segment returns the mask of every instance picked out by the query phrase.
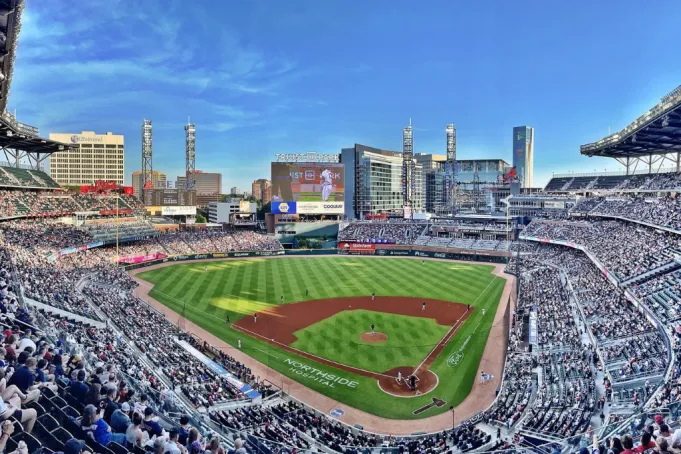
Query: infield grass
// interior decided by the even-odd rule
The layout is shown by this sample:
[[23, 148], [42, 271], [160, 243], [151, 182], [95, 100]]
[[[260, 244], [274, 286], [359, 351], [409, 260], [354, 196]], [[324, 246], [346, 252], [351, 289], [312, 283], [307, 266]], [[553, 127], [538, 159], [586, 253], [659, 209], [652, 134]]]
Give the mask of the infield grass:
[[[176, 264], [141, 273], [137, 276], [155, 285], [150, 296], [235, 347], [240, 339], [244, 353], [308, 387], [350, 406], [379, 416], [396, 419], [418, 419], [447, 411], [450, 405], [457, 405], [467, 396], [478, 373], [478, 367], [506, 280], [491, 275], [494, 266], [451, 262], [393, 258], [329, 256], [325, 257], [230, 260]], [[227, 316], [233, 322], [246, 315], [280, 304], [280, 296], [284, 295], [284, 304], [306, 300], [369, 295], [373, 292], [380, 296], [407, 296], [438, 299], [472, 305], [476, 308], [430, 368], [440, 379], [440, 385], [428, 395], [412, 398], [397, 398], [384, 393], [379, 389], [375, 380], [315, 362], [239, 332], [224, 322]], [[354, 386], [324, 383], [316, 375], [305, 372], [304, 367], [312, 367], [321, 372], [352, 379]], [[418, 415], [413, 415], [413, 410], [429, 403], [434, 396], [447, 401], [444, 407], [435, 407]], [[463, 355], [456, 364], [448, 363], [448, 358], [460, 351]], [[367, 330], [363, 324], [358, 330]], [[264, 380], [272, 377], [259, 377]]]
[[[440, 325], [433, 319], [385, 313], [367, 310], [347, 310], [293, 333], [299, 339], [291, 345], [293, 347], [326, 359], [365, 370], [381, 373], [398, 366], [418, 366], [421, 362], [448, 331], [451, 326]], [[376, 331], [388, 335], [387, 341], [380, 343], [367, 343], [360, 339], [361, 335], [369, 332], [371, 323], [375, 325]]]

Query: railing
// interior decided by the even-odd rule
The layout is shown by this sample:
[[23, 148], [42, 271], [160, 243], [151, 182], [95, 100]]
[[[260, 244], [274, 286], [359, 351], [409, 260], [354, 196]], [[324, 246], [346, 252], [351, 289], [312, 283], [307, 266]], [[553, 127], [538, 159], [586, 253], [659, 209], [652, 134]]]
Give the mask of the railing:
[[583, 173], [553, 173], [551, 178], [562, 178], [585, 177], [618, 176], [627, 176], [655, 174], [668, 173], [676, 173], [677, 171], [676, 167], [669, 167], [667, 168], [661, 168], [651, 172], [646, 169], [633, 171], [628, 174], [624, 170], [620, 171], [589, 172]]

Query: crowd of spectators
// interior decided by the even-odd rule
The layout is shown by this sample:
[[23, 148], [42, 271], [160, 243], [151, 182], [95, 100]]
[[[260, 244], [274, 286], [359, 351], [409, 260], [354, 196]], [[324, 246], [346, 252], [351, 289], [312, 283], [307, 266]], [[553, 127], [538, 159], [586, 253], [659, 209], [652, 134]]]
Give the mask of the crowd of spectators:
[[557, 222], [542, 222], [534, 221], [524, 229], [523, 235], [570, 242], [581, 246], [597, 257], [599, 261], [607, 266], [609, 271], [613, 273], [618, 280], [624, 281], [671, 262], [676, 256], [681, 255], [681, 237], [662, 231], [621, 221], [609, 220], [597, 222], [577, 222], [573, 221]]
[[377, 242], [386, 242], [401, 245], [413, 244], [417, 237], [422, 234], [429, 224], [427, 222], [423, 222], [404, 220], [393, 220], [388, 222], [384, 221], [363, 221], [350, 223], [340, 229], [338, 236], [338, 241]]

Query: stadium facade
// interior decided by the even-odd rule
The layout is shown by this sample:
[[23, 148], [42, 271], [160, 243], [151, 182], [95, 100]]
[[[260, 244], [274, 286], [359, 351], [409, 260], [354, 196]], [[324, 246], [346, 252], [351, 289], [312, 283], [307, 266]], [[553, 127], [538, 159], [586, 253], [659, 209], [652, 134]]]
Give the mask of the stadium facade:
[[98, 180], [113, 181], [122, 186], [124, 182], [124, 136], [106, 132], [106, 134], [97, 134], [91, 131], [84, 131], [80, 133], [49, 133], [49, 139], [72, 145], [68, 150], [53, 154], [50, 159], [50, 176], [61, 185], [92, 185]]
[[[353, 148], [345, 148], [341, 150], [341, 161], [345, 166], [345, 217], [349, 219], [364, 218], [367, 214], [392, 213], [401, 212], [404, 208], [403, 183], [403, 161], [401, 152], [378, 149], [359, 144], [355, 144]], [[412, 206], [414, 213], [424, 212], [426, 203], [426, 184], [422, 164], [414, 163]]]
[[513, 166], [518, 174], [522, 188], [528, 188], [533, 187], [533, 169], [534, 147], [534, 128], [526, 126], [513, 127]]

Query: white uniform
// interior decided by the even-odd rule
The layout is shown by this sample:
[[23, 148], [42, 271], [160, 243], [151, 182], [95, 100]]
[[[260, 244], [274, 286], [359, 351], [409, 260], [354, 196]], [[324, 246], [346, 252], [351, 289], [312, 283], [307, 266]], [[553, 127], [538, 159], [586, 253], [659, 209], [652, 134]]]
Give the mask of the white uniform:
[[327, 201], [331, 193], [332, 189], [332, 185], [333, 183], [331, 177], [331, 173], [327, 168], [321, 173], [322, 183], [322, 200]]
[[239, 338], [238, 343], [238, 348], [241, 349], [241, 341]]

